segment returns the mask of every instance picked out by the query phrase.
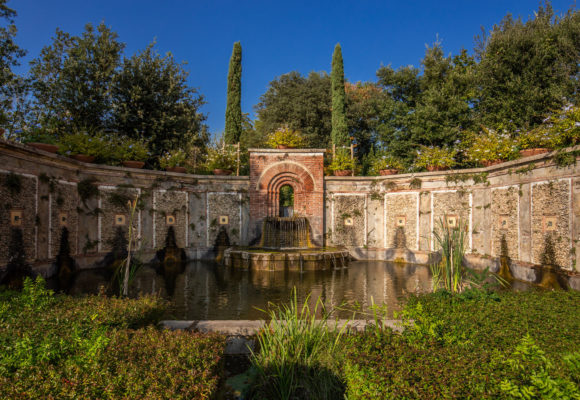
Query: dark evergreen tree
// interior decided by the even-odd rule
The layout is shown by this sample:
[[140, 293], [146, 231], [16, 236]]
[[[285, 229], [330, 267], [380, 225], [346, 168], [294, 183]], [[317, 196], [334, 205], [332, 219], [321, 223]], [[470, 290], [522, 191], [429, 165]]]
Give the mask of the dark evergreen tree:
[[225, 139], [227, 144], [234, 144], [239, 142], [243, 130], [242, 127], [243, 121], [241, 107], [241, 86], [242, 64], [242, 50], [240, 42], [235, 42], [230, 60], [228, 76], [227, 101], [225, 120]]
[[340, 146], [349, 144], [348, 129], [346, 119], [346, 100], [343, 61], [340, 43], [335, 46], [332, 61], [331, 79], [332, 89], [332, 131], [331, 135], [333, 144]]

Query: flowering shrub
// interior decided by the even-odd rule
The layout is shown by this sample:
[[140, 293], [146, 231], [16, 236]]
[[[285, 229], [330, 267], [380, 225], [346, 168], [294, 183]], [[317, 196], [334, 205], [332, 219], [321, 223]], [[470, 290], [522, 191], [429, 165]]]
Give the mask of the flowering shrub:
[[372, 175], [379, 175], [381, 170], [391, 169], [400, 170], [404, 169], [402, 162], [397, 158], [382, 151], [375, 154], [370, 161], [370, 166], [369, 173]]
[[440, 168], [451, 168], [456, 164], [455, 157], [458, 151], [446, 148], [421, 146], [420, 150], [417, 151], [418, 155], [415, 162], [415, 166], [419, 168], [435, 167]]
[[237, 158], [237, 154], [235, 149], [232, 145], [227, 145], [223, 139], [220, 139], [212, 144], [207, 150], [207, 155], [205, 163], [206, 170], [211, 171], [216, 169], [233, 170], [236, 168]]
[[123, 137], [121, 138], [117, 138], [116, 145], [114, 151], [114, 156], [117, 161], [144, 161], [148, 158], [149, 154], [147, 143], [146, 141], [137, 139], [131, 139]]
[[514, 140], [506, 133], [500, 133], [492, 129], [483, 127], [479, 133], [471, 133], [466, 140], [469, 146], [465, 151], [465, 155], [469, 161], [480, 163], [488, 161], [515, 159], [518, 155], [517, 151], [518, 149]]
[[576, 145], [580, 142], [580, 107], [571, 105], [568, 105], [545, 119], [542, 125], [530, 131], [518, 135], [518, 142], [520, 149], [534, 148], [538, 147], [553, 148], [559, 148]]
[[356, 161], [353, 159], [351, 159], [350, 152], [346, 149], [340, 148], [336, 150], [336, 151], [331, 163], [330, 162], [329, 168], [331, 171], [354, 170], [356, 166]]
[[159, 163], [162, 168], [171, 168], [183, 165], [186, 159], [186, 153], [180, 149], [176, 149], [178, 150], [166, 151], [159, 159]]
[[269, 134], [267, 139], [267, 143], [269, 147], [276, 148], [279, 146], [285, 146], [295, 148], [305, 145], [305, 141], [303, 137], [299, 131], [291, 129], [288, 125], [279, 128], [275, 131]]

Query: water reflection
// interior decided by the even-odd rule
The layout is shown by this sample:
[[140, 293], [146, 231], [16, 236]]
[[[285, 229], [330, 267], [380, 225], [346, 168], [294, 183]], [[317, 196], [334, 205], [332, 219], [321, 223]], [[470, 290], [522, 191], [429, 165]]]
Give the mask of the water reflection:
[[[265, 309], [269, 302], [279, 304], [288, 301], [295, 286], [300, 305], [311, 292], [311, 306], [319, 296], [327, 308], [333, 308], [345, 303], [351, 308], [358, 304], [366, 311], [371, 304], [386, 304], [390, 314], [399, 309], [400, 299], [409, 293], [430, 291], [430, 272], [427, 266], [397, 264], [379, 261], [351, 261], [349, 268], [330, 271], [307, 271], [302, 273], [294, 271], [247, 271], [229, 268], [210, 262], [194, 261], [183, 265], [169, 268], [147, 266], [140, 270], [131, 285], [131, 295], [142, 293], [158, 294], [170, 300], [172, 304], [165, 317], [175, 319], [262, 319], [266, 315], [257, 309]], [[108, 286], [107, 275], [97, 270], [88, 270], [79, 272], [69, 290], [69, 294], [97, 293], [100, 286]], [[340, 317], [352, 317], [352, 312], [342, 311]]]

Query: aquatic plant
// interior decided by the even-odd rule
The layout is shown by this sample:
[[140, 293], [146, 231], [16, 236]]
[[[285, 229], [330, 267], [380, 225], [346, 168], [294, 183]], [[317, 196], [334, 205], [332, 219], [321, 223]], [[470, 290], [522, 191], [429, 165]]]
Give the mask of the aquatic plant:
[[453, 293], [461, 292], [463, 285], [463, 279], [464, 275], [463, 258], [465, 254], [467, 246], [467, 226], [465, 222], [462, 218], [458, 218], [456, 226], [451, 226], [440, 217], [438, 221], [438, 227], [433, 232], [433, 236], [441, 249], [442, 259], [440, 263], [432, 264], [431, 269], [433, 280], [433, 289], [436, 290], [442, 285], [445, 289]]
[[252, 365], [257, 371], [257, 379], [251, 390], [253, 398], [292, 399], [297, 398], [320, 399], [332, 399], [341, 398], [344, 390], [334, 360], [339, 349], [346, 324], [339, 332], [328, 327], [332, 312], [326, 310], [320, 297], [316, 300], [313, 310], [309, 305], [310, 295], [305, 300], [303, 306], [299, 306], [297, 296], [295, 287], [289, 305], [272, 305], [268, 311], [263, 310], [271, 322], [257, 334], [259, 352], [253, 352], [251, 358]]

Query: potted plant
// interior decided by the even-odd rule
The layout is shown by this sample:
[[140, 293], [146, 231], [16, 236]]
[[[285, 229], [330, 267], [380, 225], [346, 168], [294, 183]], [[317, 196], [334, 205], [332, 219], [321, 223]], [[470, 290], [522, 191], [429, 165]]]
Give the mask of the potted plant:
[[118, 143], [115, 156], [117, 160], [121, 162], [124, 167], [141, 169], [145, 165], [145, 161], [149, 155], [147, 143], [146, 141], [137, 139], [121, 138]]
[[237, 160], [237, 156], [236, 152], [232, 146], [225, 144], [224, 140], [222, 139], [212, 144], [207, 150], [207, 156], [205, 162], [205, 166], [208, 171], [212, 171], [214, 175], [230, 175], [236, 167]]
[[22, 142], [32, 147], [51, 153], [57, 153], [59, 148], [57, 144], [57, 138], [53, 135], [42, 132], [37, 131], [25, 136]]
[[468, 160], [482, 165], [486, 167], [504, 162], [506, 160], [516, 159], [517, 155], [517, 146], [513, 139], [506, 133], [499, 133], [496, 131], [483, 126], [481, 131], [477, 133], [470, 133], [467, 138], [468, 147], [464, 152]]
[[403, 165], [401, 161], [397, 158], [384, 152], [380, 152], [374, 156], [371, 162], [369, 171], [371, 175], [379, 175], [383, 176], [396, 174], [403, 169]]
[[302, 147], [305, 143], [305, 140], [299, 131], [291, 129], [288, 125], [284, 125], [268, 135], [267, 140], [267, 144], [272, 148], [285, 149]]
[[429, 172], [446, 170], [454, 166], [456, 162], [454, 158], [458, 151], [447, 148], [443, 148], [432, 146], [421, 146], [421, 150], [418, 150], [418, 155], [415, 162], [415, 165], [420, 168], [425, 168]]
[[59, 153], [64, 154], [78, 161], [90, 163], [94, 162], [97, 157], [108, 159], [111, 148], [110, 137], [98, 132], [94, 133], [90, 133], [87, 131], [78, 131], [73, 133], [60, 136], [59, 141]]
[[536, 128], [519, 134], [516, 139], [519, 150], [519, 155], [522, 157], [528, 157], [549, 152], [554, 144], [554, 132], [550, 129], [544, 126], [541, 126]]
[[186, 155], [184, 151], [180, 149], [175, 150], [167, 151], [159, 158], [159, 163], [162, 168], [169, 172], [186, 173], [186, 168], [182, 166], [185, 163]]
[[337, 149], [329, 166], [329, 168], [335, 176], [346, 176], [350, 175], [355, 168], [356, 164], [355, 160], [351, 159], [351, 155], [346, 149], [342, 148]]

